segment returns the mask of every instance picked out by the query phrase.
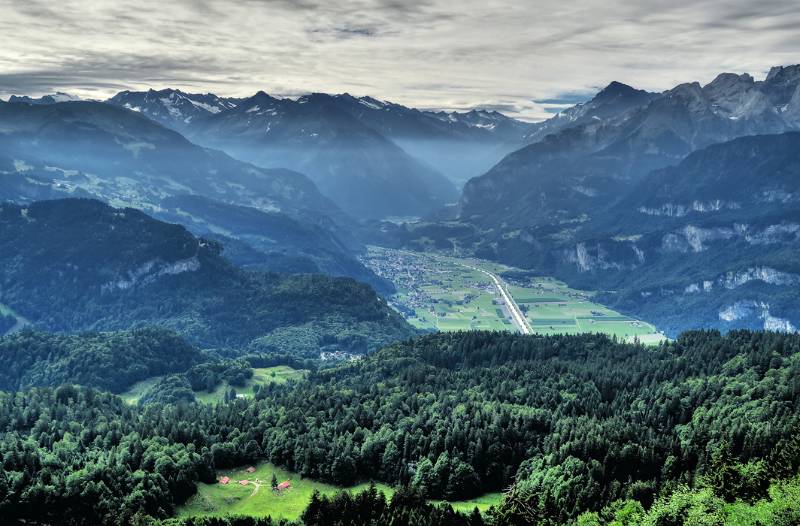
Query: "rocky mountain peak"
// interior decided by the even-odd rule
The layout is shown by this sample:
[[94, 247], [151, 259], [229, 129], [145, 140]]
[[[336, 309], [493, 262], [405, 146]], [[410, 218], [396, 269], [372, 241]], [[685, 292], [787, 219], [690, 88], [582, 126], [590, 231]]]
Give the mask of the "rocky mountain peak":
[[704, 91], [725, 90], [729, 90], [745, 88], [750, 88], [756, 85], [753, 77], [746, 73], [742, 74], [728, 73], [721, 73], [710, 83], [703, 87]]
[[763, 88], [768, 94], [774, 105], [779, 107], [788, 104], [800, 84], [800, 64], [794, 65], [778, 67], [773, 67], [770, 71], [766, 79], [763, 83]]
[[626, 84], [617, 81], [613, 81], [609, 84], [595, 96], [593, 100], [597, 101], [601, 101], [623, 97], [637, 94], [641, 91], [634, 88]]
[[771, 68], [767, 76], [765, 81], [775, 83], [790, 80], [796, 81], [800, 76], [800, 64], [795, 65], [783, 66], [776, 66]]

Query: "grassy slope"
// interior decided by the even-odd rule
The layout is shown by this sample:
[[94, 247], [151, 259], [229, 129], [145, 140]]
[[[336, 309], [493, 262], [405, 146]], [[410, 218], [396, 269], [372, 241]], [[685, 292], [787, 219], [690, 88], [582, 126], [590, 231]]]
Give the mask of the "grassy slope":
[[299, 371], [287, 366], [276, 366], [267, 368], [254, 368], [254, 375], [243, 387], [230, 386], [227, 382], [223, 382], [212, 393], [204, 392], [196, 392], [195, 395], [198, 401], [205, 403], [214, 403], [223, 400], [225, 392], [233, 387], [237, 393], [250, 398], [253, 394], [253, 385], [284, 384], [291, 380], [299, 380], [305, 377], [307, 371]]
[[[271, 383], [284, 384], [291, 380], [301, 380], [306, 376], [307, 371], [293, 369], [287, 366], [276, 366], [265, 368], [254, 368], [254, 374], [244, 387], [234, 387], [238, 393], [250, 398], [253, 394], [253, 385], [266, 385]], [[120, 396], [126, 403], [136, 404], [146, 391], [156, 383], [162, 377], [154, 377], [135, 384]], [[212, 392], [195, 392], [196, 399], [201, 402], [212, 404], [223, 400], [225, 392], [231, 387], [227, 382], [223, 382]]]
[[[227, 485], [215, 484], [198, 484], [198, 493], [178, 509], [178, 517], [235, 515], [268, 516], [293, 520], [300, 516], [310, 500], [312, 493], [316, 490], [323, 494], [332, 495], [342, 489], [356, 493], [368, 488], [369, 484], [365, 483], [348, 488], [342, 488], [308, 479], [302, 479], [296, 474], [267, 463], [256, 465], [256, 473], [247, 473], [244, 468], [218, 472], [218, 477], [227, 476], [231, 478], [231, 483]], [[482, 512], [499, 502], [502, 496], [500, 493], [491, 493], [473, 500], [450, 503], [455, 509], [470, 512], [477, 506]], [[279, 482], [290, 481], [292, 485], [290, 489], [280, 492], [272, 491], [270, 484], [273, 473]], [[384, 484], [376, 484], [377, 489], [390, 498], [394, 492], [393, 488]], [[260, 482], [260, 488], [251, 483], [244, 487], [236, 482], [243, 479]]]

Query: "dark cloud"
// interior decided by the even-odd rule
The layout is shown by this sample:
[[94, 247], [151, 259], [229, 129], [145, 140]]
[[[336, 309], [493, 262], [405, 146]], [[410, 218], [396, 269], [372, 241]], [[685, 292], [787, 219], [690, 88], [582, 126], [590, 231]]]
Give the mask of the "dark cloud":
[[479, 106], [538, 120], [566, 105], [586, 100], [595, 90], [613, 80], [656, 91], [687, 81], [709, 82], [719, 71], [747, 72], [760, 77], [773, 65], [797, 62], [800, 49], [800, 4], [795, 0], [706, 0], [671, 0], [576, 1], [550, 0], [461, 0], [341, 0], [139, 0], [135, 5], [111, 0], [1, 0], [0, 97], [15, 93], [37, 94], [57, 90], [90, 96], [107, 96], [120, 89], [173, 86], [242, 97], [261, 89], [279, 96], [315, 91], [350, 92], [428, 108], [461, 109]]

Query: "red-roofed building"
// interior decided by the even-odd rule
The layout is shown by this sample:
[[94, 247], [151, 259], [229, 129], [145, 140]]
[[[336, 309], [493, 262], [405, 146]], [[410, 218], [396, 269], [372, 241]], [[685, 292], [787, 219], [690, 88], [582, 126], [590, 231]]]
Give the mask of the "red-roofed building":
[[254, 473], [256, 470], [256, 468], [251, 466], [252, 467], [248, 467], [246, 470], [247, 473]]
[[219, 483], [223, 485], [225, 485], [229, 484], [230, 480], [230, 478], [226, 476], [224, 476], [219, 479]]
[[238, 483], [241, 485], [245, 486], [249, 484], [249, 481], [247, 480], [240, 480]]
[[276, 489], [280, 491], [282, 491], [290, 488], [291, 486], [291, 482], [289, 481], [284, 481], [277, 485]]

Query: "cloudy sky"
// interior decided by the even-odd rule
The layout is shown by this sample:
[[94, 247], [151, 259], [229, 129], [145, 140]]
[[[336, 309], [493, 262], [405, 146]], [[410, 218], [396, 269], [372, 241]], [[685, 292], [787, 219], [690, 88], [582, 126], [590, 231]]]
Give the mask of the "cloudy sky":
[[292, 96], [317, 91], [370, 95], [418, 107], [450, 109], [489, 107], [535, 121], [615, 80], [651, 90], [663, 90], [683, 81], [709, 82], [720, 71], [747, 72], [762, 78], [771, 65], [800, 63], [800, 4], [795, 0], [669, 0], [460, 0], [139, 0], [132, 2], [97, 0], [0, 0], [0, 97], [23, 93], [36, 95], [57, 90], [102, 99], [120, 90], [170, 87], [242, 97], [262, 89], [274, 95]]

